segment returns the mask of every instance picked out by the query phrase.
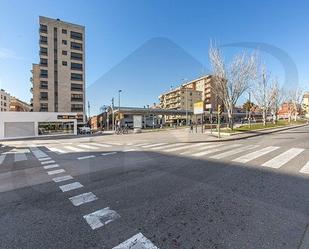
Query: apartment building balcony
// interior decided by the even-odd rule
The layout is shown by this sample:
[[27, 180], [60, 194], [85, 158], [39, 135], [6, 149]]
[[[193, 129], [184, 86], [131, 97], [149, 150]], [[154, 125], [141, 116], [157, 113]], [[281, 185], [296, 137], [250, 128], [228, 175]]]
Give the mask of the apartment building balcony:
[[74, 102], [83, 102], [83, 98], [71, 98], [71, 101]]

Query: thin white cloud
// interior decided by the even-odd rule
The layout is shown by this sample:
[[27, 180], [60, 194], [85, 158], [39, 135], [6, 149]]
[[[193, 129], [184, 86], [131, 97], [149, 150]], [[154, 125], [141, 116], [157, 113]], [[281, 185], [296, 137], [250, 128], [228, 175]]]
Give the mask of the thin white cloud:
[[15, 52], [9, 49], [4, 48], [0, 48], [0, 59], [14, 59], [19, 60], [23, 59], [22, 57], [18, 56], [17, 56]]

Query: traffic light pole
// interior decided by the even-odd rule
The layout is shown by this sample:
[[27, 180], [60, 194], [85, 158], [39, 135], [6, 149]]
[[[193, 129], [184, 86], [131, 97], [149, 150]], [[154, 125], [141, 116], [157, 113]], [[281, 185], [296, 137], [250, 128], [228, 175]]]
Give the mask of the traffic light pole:
[[220, 114], [218, 111], [218, 123], [217, 121], [218, 125], [218, 138], [220, 138], [220, 125], [221, 121]]

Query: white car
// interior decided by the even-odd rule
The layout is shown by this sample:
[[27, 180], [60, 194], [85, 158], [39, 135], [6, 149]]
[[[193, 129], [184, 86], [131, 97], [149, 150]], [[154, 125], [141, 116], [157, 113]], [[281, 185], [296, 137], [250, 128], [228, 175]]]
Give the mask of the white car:
[[83, 134], [90, 134], [91, 132], [91, 131], [90, 127], [80, 127], [79, 130], [80, 133]]

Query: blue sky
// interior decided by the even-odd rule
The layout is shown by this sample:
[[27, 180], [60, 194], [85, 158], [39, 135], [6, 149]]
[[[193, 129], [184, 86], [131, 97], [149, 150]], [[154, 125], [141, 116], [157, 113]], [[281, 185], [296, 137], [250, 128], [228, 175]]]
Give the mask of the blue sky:
[[[275, 1], [259, 0], [253, 1], [241, 0], [196, 1], [170, 0], [130, 0], [90, 1], [72, 0], [62, 1], [58, 0], [22, 1], [12, 0], [8, 1], [0, 0], [0, 87], [5, 89], [14, 95], [26, 101], [31, 98], [29, 80], [30, 76], [31, 64], [39, 61], [38, 54], [38, 15], [56, 18], [86, 26], [86, 79], [88, 87], [96, 82], [131, 54], [153, 38], [160, 37], [167, 38], [209, 69], [207, 54], [210, 39], [214, 39], [221, 44], [247, 42], [266, 43], [282, 49], [291, 57], [297, 67], [300, 83], [305, 89], [309, 89], [309, 31], [308, 27], [309, 5], [308, 1]], [[149, 99], [149, 95], [140, 93], [138, 98], [131, 92], [125, 90], [131, 86], [147, 88], [147, 84], [127, 78], [125, 83], [119, 85], [123, 91], [123, 105], [135, 105], [150, 104], [157, 100], [157, 94], [181, 82], [182, 78], [192, 78], [197, 73], [188, 71], [175, 73], [173, 68], [173, 75], [164, 75], [156, 81], [165, 80], [173, 82], [161, 82], [153, 87], [153, 99]], [[284, 73], [281, 63], [270, 54], [261, 54], [275, 76], [284, 82]], [[104, 84], [102, 97], [99, 101], [103, 104], [109, 104], [112, 97], [117, 95], [117, 89]], [[240, 49], [227, 47], [223, 50], [229, 55]], [[160, 75], [160, 67], [156, 74]], [[169, 74], [165, 69], [163, 74]]]

